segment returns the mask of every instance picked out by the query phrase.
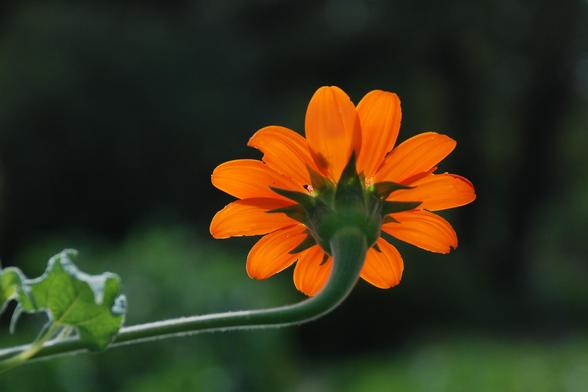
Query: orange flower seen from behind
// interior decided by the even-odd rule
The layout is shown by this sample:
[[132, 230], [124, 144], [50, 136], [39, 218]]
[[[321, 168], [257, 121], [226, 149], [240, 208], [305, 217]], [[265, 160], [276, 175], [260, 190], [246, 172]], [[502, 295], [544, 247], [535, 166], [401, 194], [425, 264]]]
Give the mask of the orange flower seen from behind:
[[[403, 260], [397, 249], [380, 235], [380, 230], [397, 239], [432, 252], [445, 253], [457, 247], [457, 236], [451, 225], [435, 212], [468, 204], [476, 198], [473, 184], [463, 177], [448, 173], [436, 174], [437, 165], [455, 148], [456, 142], [448, 136], [432, 132], [421, 133], [395, 146], [401, 123], [400, 100], [396, 94], [379, 90], [371, 91], [355, 106], [345, 92], [335, 86], [319, 88], [311, 99], [306, 113], [305, 128], [306, 139], [295, 131], [279, 126], [269, 126], [261, 129], [252, 136], [248, 145], [263, 152], [262, 160], [243, 159], [230, 161], [219, 165], [212, 174], [212, 182], [215, 187], [239, 199], [229, 204], [215, 215], [209, 228], [214, 238], [264, 235], [248, 253], [246, 268], [250, 278], [265, 279], [295, 264], [294, 283], [297, 289], [309, 296], [317, 294], [328, 280], [333, 261], [320, 227], [316, 227], [312, 210], [316, 204], [331, 210], [329, 202], [343, 185], [339, 181], [357, 181], [364, 193], [364, 197], [376, 224], [369, 226], [373, 238], [360, 277], [378, 288], [389, 288], [399, 283], [403, 272]], [[357, 174], [349, 176], [349, 167]]]

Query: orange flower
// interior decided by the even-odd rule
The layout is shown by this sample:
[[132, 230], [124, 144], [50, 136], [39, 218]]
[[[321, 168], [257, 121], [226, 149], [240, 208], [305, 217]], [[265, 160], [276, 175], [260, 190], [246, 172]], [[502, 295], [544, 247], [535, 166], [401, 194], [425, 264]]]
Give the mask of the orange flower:
[[361, 275], [364, 280], [379, 288], [389, 288], [399, 283], [403, 272], [403, 260], [397, 249], [380, 235], [382, 231], [400, 240], [432, 252], [445, 253], [457, 247], [457, 236], [451, 225], [443, 218], [432, 212], [461, 206], [472, 202], [476, 196], [472, 184], [465, 178], [450, 173], [435, 174], [436, 165], [452, 152], [457, 143], [448, 136], [432, 132], [421, 133], [394, 147], [399, 131], [401, 119], [400, 101], [396, 94], [379, 90], [370, 91], [356, 107], [341, 88], [332, 86], [319, 88], [309, 102], [305, 120], [306, 139], [292, 130], [278, 126], [269, 126], [261, 129], [253, 135], [247, 144], [263, 152], [262, 160], [245, 159], [229, 161], [218, 166], [212, 174], [212, 182], [215, 187], [239, 199], [229, 204], [215, 215], [209, 230], [215, 238], [264, 235], [250, 250], [247, 259], [247, 273], [251, 278], [265, 279], [287, 268], [295, 262], [294, 283], [298, 290], [311, 297], [319, 292], [328, 279], [333, 263], [329, 248], [329, 235], [340, 225], [350, 221], [364, 228], [369, 246]]

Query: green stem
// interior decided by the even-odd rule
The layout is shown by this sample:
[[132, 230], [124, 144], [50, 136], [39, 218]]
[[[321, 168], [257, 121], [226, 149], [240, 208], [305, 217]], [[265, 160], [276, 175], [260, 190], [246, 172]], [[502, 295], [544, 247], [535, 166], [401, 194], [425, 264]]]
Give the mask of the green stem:
[[[365, 234], [355, 227], [342, 227], [334, 234], [330, 242], [334, 260], [332, 273], [326, 286], [318, 295], [295, 304], [267, 309], [240, 311], [178, 318], [136, 325], [122, 328], [110, 347], [125, 345], [171, 337], [184, 336], [204, 332], [287, 326], [300, 324], [319, 318], [337, 307], [348, 295], [357, 281], [365, 258], [366, 248]], [[35, 359], [72, 354], [87, 350], [83, 342], [75, 338], [46, 342], [34, 355]], [[32, 346], [20, 346], [0, 351], [0, 360], [26, 352]]]
[[42, 350], [44, 346], [59, 330], [62, 326], [52, 323], [41, 336], [38, 337], [33, 343], [26, 347], [21, 351], [15, 354], [7, 359], [0, 361], [0, 374], [22, 364]]

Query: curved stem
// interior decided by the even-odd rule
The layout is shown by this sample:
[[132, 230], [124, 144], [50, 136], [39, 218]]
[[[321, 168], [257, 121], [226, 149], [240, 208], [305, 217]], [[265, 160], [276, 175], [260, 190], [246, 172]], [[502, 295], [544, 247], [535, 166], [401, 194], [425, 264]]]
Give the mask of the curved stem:
[[[279, 327], [300, 324], [319, 318], [337, 307], [347, 296], [357, 281], [365, 258], [366, 248], [365, 235], [356, 227], [342, 227], [334, 234], [330, 242], [334, 260], [332, 272], [327, 285], [318, 295], [295, 304], [266, 309], [219, 313], [207, 315], [184, 317], [136, 325], [122, 328], [113, 343], [108, 347], [113, 347], [147, 341], [206, 332], [256, 328]], [[46, 342], [33, 359], [45, 358], [76, 353], [87, 350], [83, 342], [75, 338]], [[0, 361], [26, 351], [29, 345], [0, 350]]]

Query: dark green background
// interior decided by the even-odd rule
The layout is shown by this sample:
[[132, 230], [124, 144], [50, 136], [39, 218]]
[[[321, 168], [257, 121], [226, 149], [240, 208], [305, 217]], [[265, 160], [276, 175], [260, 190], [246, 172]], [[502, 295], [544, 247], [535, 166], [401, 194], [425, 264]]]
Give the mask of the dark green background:
[[[316, 87], [333, 84], [344, 88], [356, 103], [369, 90], [377, 88], [398, 92], [404, 105], [400, 141], [426, 129], [445, 133], [458, 140], [458, 148], [439, 168], [464, 175], [474, 182], [479, 197], [474, 204], [444, 214], [455, 226], [461, 243], [457, 251], [447, 257], [399, 245], [406, 263], [402, 285], [386, 292], [361, 282], [342, 308], [315, 323], [294, 329], [216, 334], [115, 349], [99, 356], [82, 356], [26, 366], [0, 377], [1, 391], [170, 391], [201, 390], [371, 391], [394, 390], [437, 391], [582, 391], [588, 384], [588, 158], [588, 3], [584, 0], [383, 1], [231, 1], [127, 2], [89, 1], [7, 1], [0, 3], [0, 255], [4, 265], [17, 265], [30, 276], [40, 275], [48, 257], [67, 246], [80, 249], [79, 267], [90, 272], [115, 271], [121, 275], [129, 298], [129, 323], [187, 314], [283, 304], [301, 299], [291, 283], [291, 269], [268, 281], [249, 281], [243, 267], [252, 239], [211, 240], [207, 228], [213, 213], [232, 199], [210, 185], [210, 173], [217, 164], [235, 158], [260, 156], [245, 145], [255, 130], [273, 123], [303, 131], [306, 104]], [[42, 319], [24, 318], [17, 336], [9, 336], [6, 314], [1, 319], [0, 346], [29, 341]]]

